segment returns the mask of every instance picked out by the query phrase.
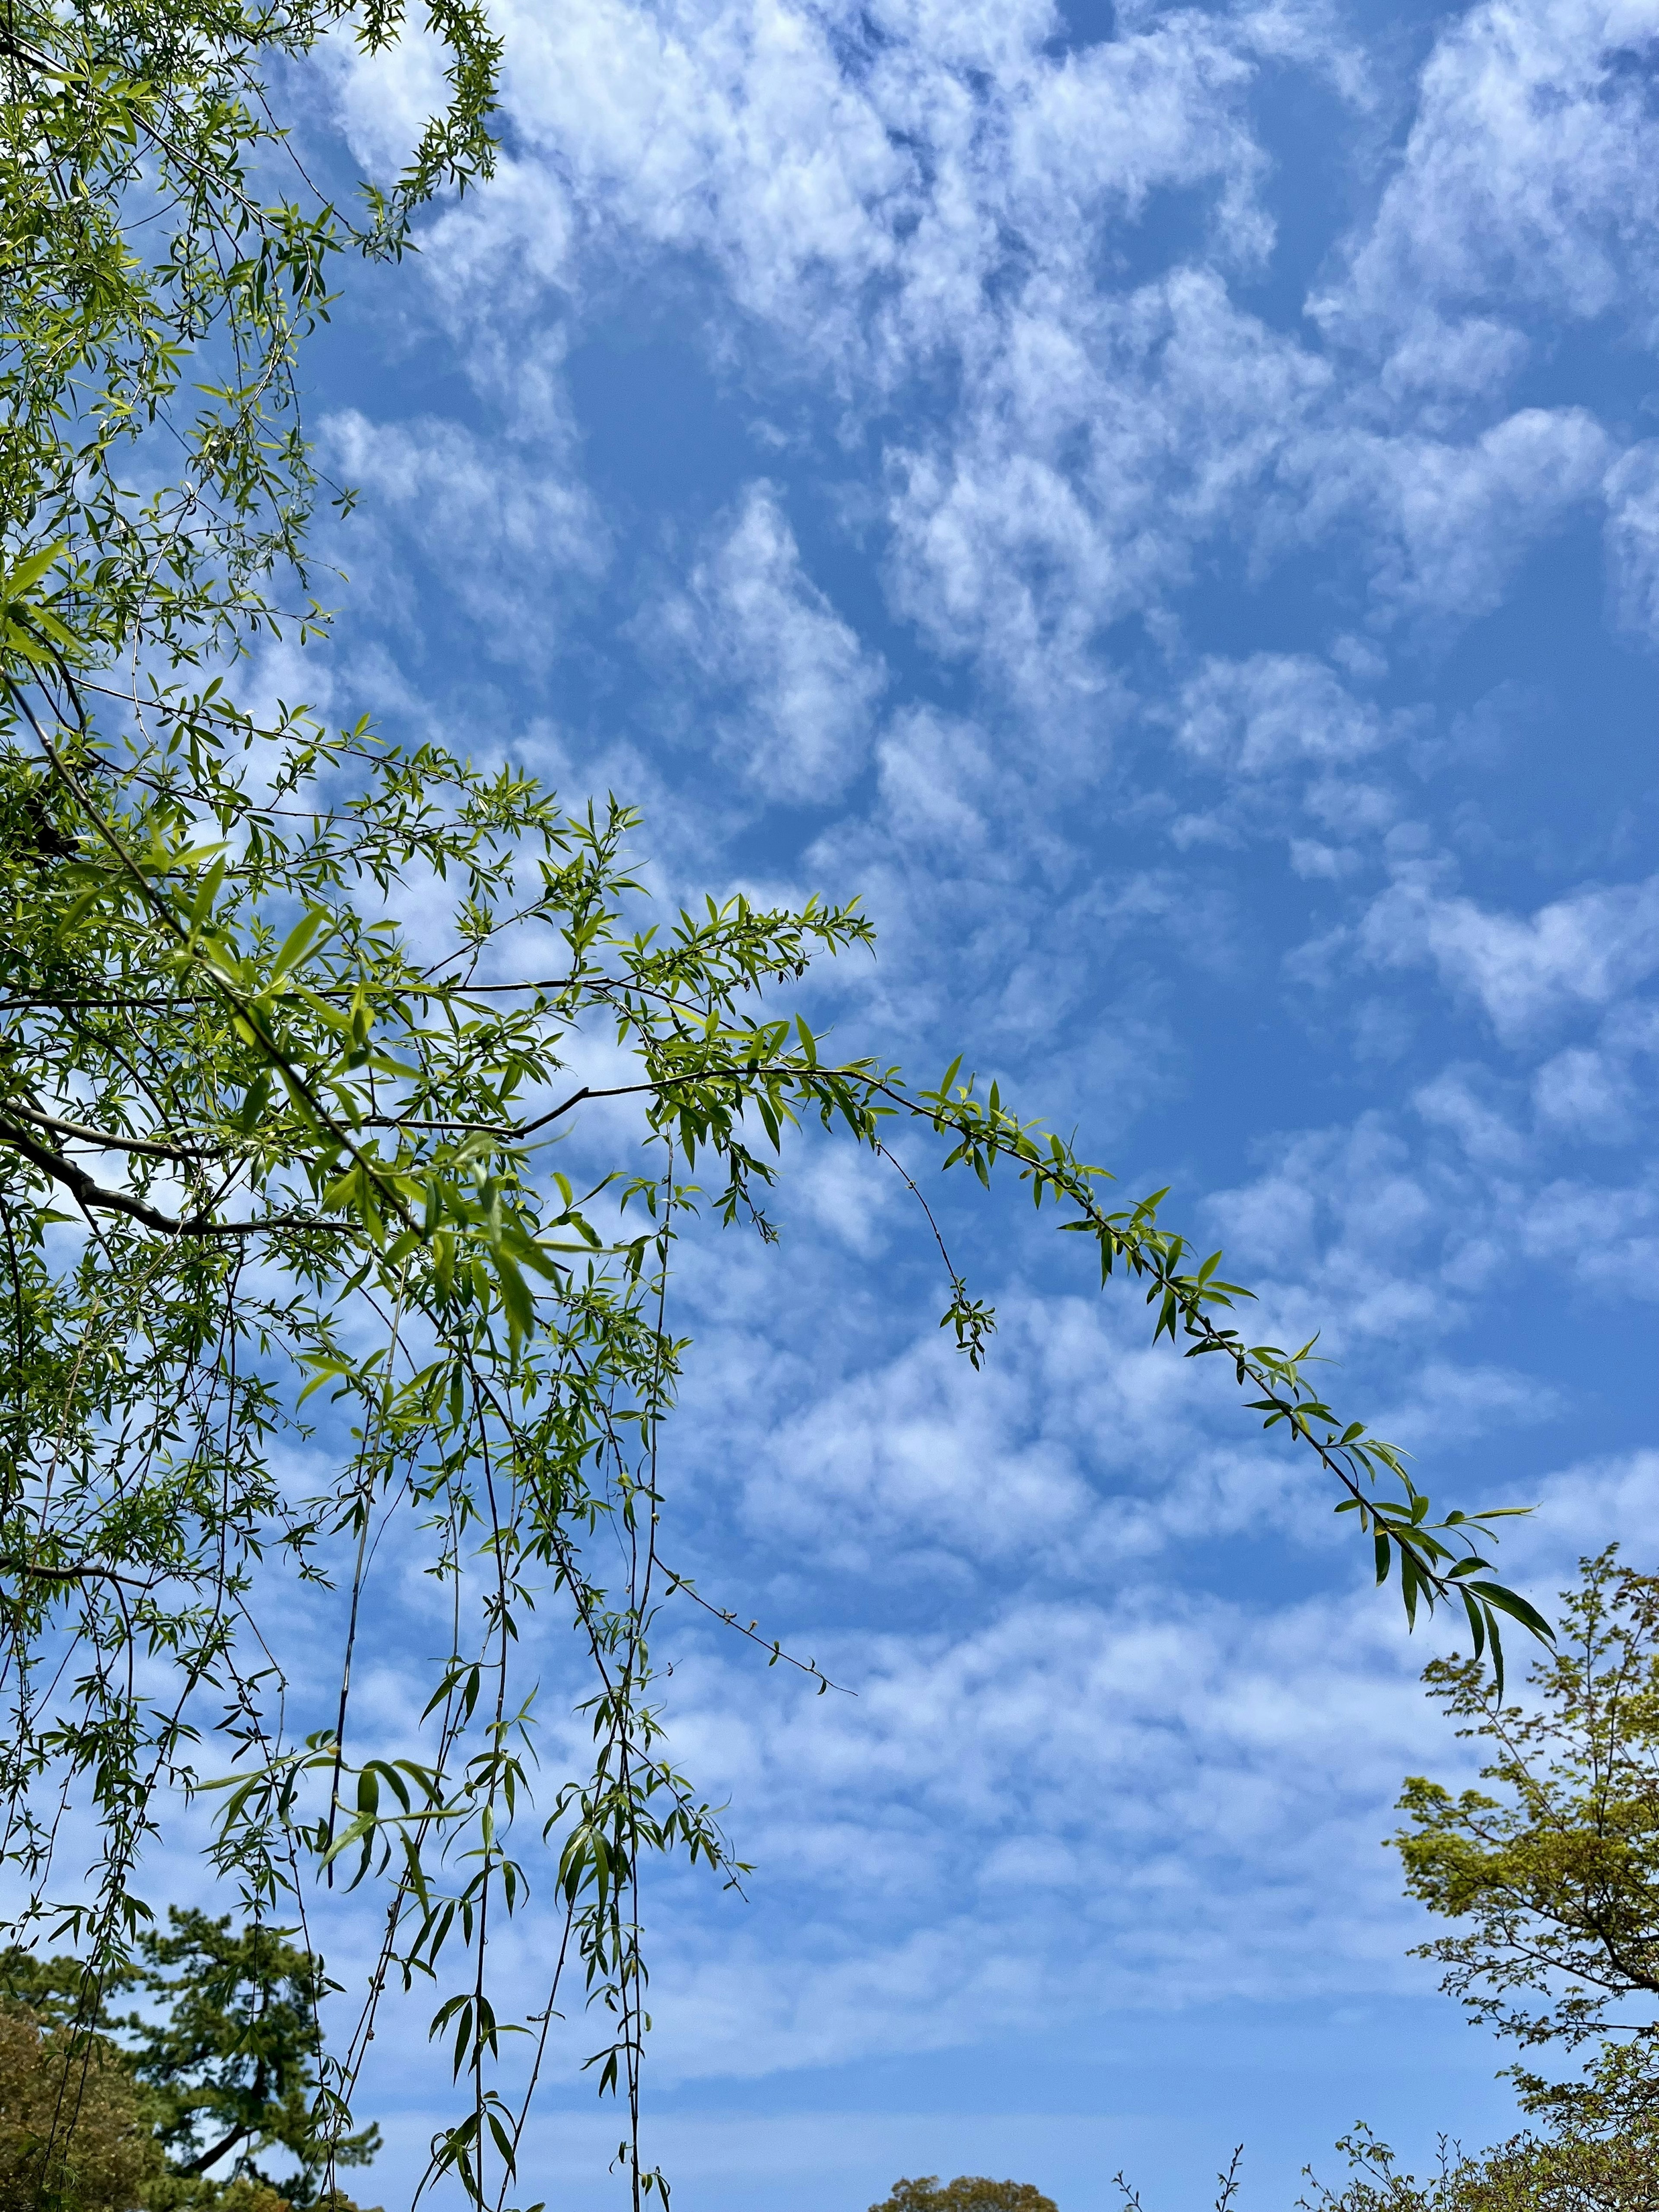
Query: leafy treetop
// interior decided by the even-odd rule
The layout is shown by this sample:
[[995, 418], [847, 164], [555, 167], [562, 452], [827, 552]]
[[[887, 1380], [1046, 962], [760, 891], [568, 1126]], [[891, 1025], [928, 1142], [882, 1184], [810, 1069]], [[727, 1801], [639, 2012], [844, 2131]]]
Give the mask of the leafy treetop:
[[[1449, 1715], [1486, 1753], [1480, 1787], [1455, 1793], [1425, 1778], [1409, 1778], [1400, 1802], [1408, 1823], [1395, 1837], [1411, 1894], [1457, 1927], [1419, 1951], [1446, 1966], [1444, 1985], [1476, 2017], [1528, 2047], [1616, 2035], [1629, 2052], [1601, 2061], [1626, 2075], [1659, 2074], [1659, 1580], [1622, 1565], [1613, 1547], [1582, 1562], [1580, 1583], [1562, 1594], [1563, 1632], [1558, 1650], [1531, 1669], [1532, 1699], [1510, 1704], [1469, 1658], [1435, 1661], [1424, 1678]], [[1519, 2070], [1516, 2078], [1534, 2108], [1576, 2094]]]
[[1030, 2184], [963, 2175], [942, 2185], [935, 2176], [898, 2179], [888, 2198], [871, 2209], [871, 2212], [1056, 2212], [1054, 2202]]
[[1299, 2212], [1659, 2212], [1659, 2130], [1649, 2125], [1610, 2135], [1579, 2132], [1523, 2133], [1480, 2155], [1467, 2154], [1443, 2136], [1436, 2170], [1422, 2181], [1402, 2167], [1389, 2148], [1363, 2126], [1338, 2142], [1350, 2165], [1349, 2179], [1339, 2191], [1322, 2186], [1309, 2172], [1313, 2193], [1298, 2199]]

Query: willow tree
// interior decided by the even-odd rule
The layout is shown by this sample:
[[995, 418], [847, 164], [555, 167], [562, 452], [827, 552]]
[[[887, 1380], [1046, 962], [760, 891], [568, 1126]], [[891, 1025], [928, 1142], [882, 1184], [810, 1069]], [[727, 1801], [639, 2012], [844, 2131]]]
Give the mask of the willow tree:
[[[695, 1786], [665, 1758], [648, 1640], [672, 1577], [659, 1560], [658, 1443], [686, 1347], [665, 1329], [664, 1298], [679, 1228], [693, 1208], [757, 1224], [787, 1132], [810, 1117], [887, 1162], [890, 1131], [907, 1123], [981, 1182], [1008, 1173], [1151, 1304], [1153, 1335], [1226, 1364], [1256, 1413], [1321, 1462], [1407, 1607], [1455, 1598], [1483, 1650], [1504, 1614], [1542, 1626], [1477, 1555], [1474, 1518], [1433, 1514], [1395, 1451], [1317, 1397], [1298, 1355], [1249, 1343], [1231, 1318], [1241, 1292], [1160, 1221], [1158, 1200], [1109, 1205], [1100, 1170], [953, 1068], [924, 1088], [875, 1058], [830, 1059], [787, 999], [811, 962], [870, 942], [857, 902], [763, 910], [736, 896], [652, 924], [629, 854], [637, 823], [622, 805], [562, 807], [528, 775], [286, 711], [261, 721], [235, 704], [236, 665], [262, 635], [313, 642], [325, 627], [305, 565], [316, 481], [298, 410], [299, 352], [352, 256], [396, 259], [432, 194], [485, 186], [498, 43], [468, 0], [428, 0], [449, 88], [404, 171], [344, 209], [318, 198], [290, 151], [278, 91], [325, 36], [381, 50], [402, 35], [398, 0], [9, 0], [3, 25], [0, 854], [8, 912], [0, 963], [0, 1311], [8, 1377], [0, 1515], [7, 1722], [0, 1778], [13, 1941], [76, 1938], [91, 2008], [148, 1920], [139, 1863], [169, 1808], [216, 1804], [210, 1856], [258, 1915], [300, 1914], [315, 1879], [380, 1887], [383, 1944], [321, 2092], [344, 2138], [351, 2088], [388, 1981], [431, 1973], [461, 2095], [433, 2159], [479, 2203], [505, 2199], [560, 1984], [532, 2017], [533, 2063], [502, 2075], [489, 1947], [540, 1856], [566, 1917], [560, 1968], [610, 2008], [599, 2076], [634, 2113], [644, 2025], [636, 1876], [652, 1852], [726, 1864], [726, 1844]], [[399, 1756], [358, 1757], [349, 1692], [365, 1575], [386, 1516], [401, 1517], [449, 1599], [449, 1649]], [[526, 1607], [557, 1596], [586, 1656], [592, 1759], [530, 1791], [538, 1719], [515, 1658]], [[326, 1724], [294, 1741], [258, 1608], [300, 1577], [350, 1592]], [[619, 1096], [635, 1102], [636, 1132], [579, 1191], [548, 1145]], [[976, 1366], [994, 1319], [946, 1261], [946, 1326]], [[304, 1498], [278, 1472], [283, 1447], [308, 1434], [332, 1474]], [[62, 1864], [64, 1818], [95, 1828], [98, 1863]], [[576, 1079], [599, 1051], [615, 1079]]]

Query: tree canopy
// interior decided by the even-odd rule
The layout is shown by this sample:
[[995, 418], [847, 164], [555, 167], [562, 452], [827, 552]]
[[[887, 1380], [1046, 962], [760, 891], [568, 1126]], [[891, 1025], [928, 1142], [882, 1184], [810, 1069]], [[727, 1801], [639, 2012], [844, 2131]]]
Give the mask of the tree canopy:
[[[14, 2167], [47, 2202], [59, 2188], [77, 2205], [154, 2212], [354, 2212], [327, 2178], [337, 2166], [368, 2164], [380, 2142], [374, 2126], [344, 2137], [318, 2100], [322, 2041], [319, 2001], [332, 1988], [319, 1961], [285, 1939], [290, 1932], [255, 1923], [234, 1931], [230, 1919], [173, 1907], [167, 1933], [146, 1929], [130, 1964], [101, 1978], [88, 1960], [11, 1949], [0, 1955], [0, 2103]], [[272, 2173], [258, 2162], [270, 2149], [289, 2154], [293, 2170]], [[139, 1992], [145, 2008], [123, 2013], [115, 2001]]]
[[138, 2090], [118, 2056], [102, 2039], [79, 2037], [62, 2027], [46, 2029], [23, 2007], [0, 2004], [0, 2209], [10, 2212], [132, 2212], [162, 2170], [161, 2154], [142, 2112]]
[[1455, 1792], [1424, 1777], [1407, 1778], [1399, 1806], [1407, 1822], [1395, 1836], [1409, 1893], [1453, 1927], [1417, 1950], [1447, 1968], [1443, 1987], [1463, 2003], [1472, 2021], [1534, 2050], [1553, 2045], [1590, 2052], [1577, 2078], [1562, 2081], [1519, 2066], [1510, 2069], [1533, 2124], [1480, 2154], [1443, 2134], [1434, 2168], [1419, 2178], [1363, 2124], [1337, 2143], [1349, 2170], [1338, 2186], [1321, 2182], [1310, 2168], [1301, 2212], [1659, 2212], [1659, 1580], [1623, 1565], [1616, 1545], [1581, 1561], [1578, 1582], [1561, 1594], [1559, 1646], [1530, 1670], [1527, 1694], [1513, 1701], [1467, 1656], [1431, 1662], [1424, 1680], [1458, 1730], [1484, 1753], [1480, 1786]]
[[1649, 2126], [1604, 2135], [1571, 2130], [1546, 2134], [1523, 2133], [1478, 2156], [1446, 2143], [1436, 2170], [1421, 2180], [1402, 2166], [1389, 2148], [1362, 2128], [1337, 2145], [1349, 2160], [1349, 2179], [1339, 2190], [1312, 2182], [1312, 2194], [1297, 2200], [1303, 2212], [1653, 2212], [1659, 2204], [1659, 2133]]
[[[0, 287], [0, 860], [7, 918], [0, 953], [0, 1322], [9, 1377], [0, 1505], [3, 1855], [22, 1947], [70, 1940], [113, 1987], [155, 1932], [138, 1864], [181, 1796], [218, 1807], [210, 1863], [254, 1915], [303, 1918], [310, 1882], [380, 1885], [384, 1931], [351, 2024], [313, 2097], [325, 2177], [352, 2145], [349, 2098], [389, 1984], [438, 1981], [432, 2024], [465, 2090], [432, 2158], [479, 2201], [505, 2197], [568, 1971], [607, 2020], [595, 2072], [635, 2112], [646, 2014], [636, 1875], [652, 1851], [736, 1872], [714, 1812], [665, 1755], [650, 1637], [665, 1598], [705, 1602], [662, 1559], [657, 1446], [685, 1352], [665, 1306], [677, 1237], [699, 1212], [773, 1236], [765, 1204], [788, 1131], [810, 1120], [867, 1150], [922, 1195], [894, 1148], [902, 1129], [988, 1185], [1000, 1169], [1149, 1304], [1154, 1338], [1224, 1364], [1254, 1413], [1322, 1466], [1407, 1609], [1454, 1600], [1496, 1656], [1500, 1615], [1544, 1626], [1480, 1555], [1493, 1515], [1436, 1514], [1395, 1449], [1325, 1403], [1299, 1352], [1251, 1342], [1236, 1322], [1245, 1292], [1162, 1220], [1163, 1193], [1116, 1205], [1102, 1170], [953, 1066], [921, 1086], [873, 1054], [833, 1057], [787, 998], [812, 963], [870, 946], [855, 899], [763, 908], [735, 894], [654, 921], [632, 854], [639, 820], [617, 800], [564, 807], [487, 733], [476, 757], [325, 724], [298, 703], [258, 720], [234, 700], [236, 663], [265, 637], [316, 644], [327, 625], [307, 573], [307, 527], [319, 487], [300, 416], [299, 352], [349, 255], [396, 258], [427, 198], [487, 179], [498, 40], [467, 0], [428, 0], [448, 90], [404, 169], [346, 213], [309, 185], [281, 114], [279, 71], [331, 35], [382, 49], [403, 31], [397, 1], [17, 0], [1, 37]], [[389, 1755], [366, 1755], [350, 1698], [365, 1589], [386, 1526], [397, 1519], [450, 1607], [421, 1717]], [[550, 1854], [565, 1936], [520, 2066], [507, 2074], [486, 1951], [526, 1893], [528, 1849]], [[531, 1609], [557, 1599], [586, 1659], [592, 1760], [534, 1793], [536, 1669], [519, 1657]], [[335, 1694], [296, 1727], [258, 1621], [270, 1593], [311, 1583], [347, 1597]], [[994, 1323], [940, 1243], [947, 1331], [977, 1366]], [[178, 2091], [179, 2130], [236, 2119], [199, 2073]], [[91, 1877], [62, 1859], [70, 1816], [100, 1839]], [[622, 1100], [635, 1117], [624, 1138], [596, 1114]]]
[[940, 2184], [934, 2175], [896, 2181], [890, 2196], [869, 2212], [1056, 2212], [1054, 2202], [1030, 2184], [961, 2175], [947, 2184]]
[[1468, 1656], [1433, 1661], [1424, 1679], [1463, 1736], [1484, 1752], [1480, 1786], [1455, 1792], [1425, 1777], [1408, 1778], [1399, 1805], [1407, 1822], [1395, 1836], [1410, 1893], [1454, 1927], [1418, 1948], [1446, 1968], [1443, 1987], [1463, 2003], [1471, 2019], [1533, 2050], [1554, 2045], [1591, 2052], [1578, 2077], [1563, 2081], [1521, 2065], [1509, 2069], [1536, 2125], [1477, 2157], [1453, 2145], [1425, 2180], [1405, 2172], [1389, 2148], [1363, 2127], [1341, 2142], [1351, 2175], [1340, 2190], [1316, 2187], [1309, 2212], [1655, 2212], [1659, 2195], [1659, 1584], [1621, 1563], [1616, 1545], [1582, 1561], [1578, 1583], [1562, 1592], [1559, 1648], [1530, 1668], [1528, 1697], [1510, 1702]]
[[[333, 2168], [368, 2164], [379, 2145], [378, 2128], [343, 2134], [314, 2103], [320, 2074], [319, 2003], [331, 1988], [319, 1960], [286, 1939], [289, 1932], [255, 1922], [234, 1931], [229, 1918], [173, 1908], [167, 1934], [147, 1929], [138, 1939], [139, 1984], [158, 2010], [127, 2014], [123, 2021], [133, 2075], [149, 2088], [153, 2130], [172, 2171], [187, 2179], [234, 2162], [230, 2172], [276, 2188], [294, 2208], [309, 2207], [325, 2193]], [[255, 2160], [271, 2148], [289, 2153], [297, 2170], [280, 2176], [262, 2170]]]
[[[1659, 2050], [1659, 1580], [1621, 1565], [1615, 1546], [1583, 1562], [1580, 1583], [1563, 1592], [1559, 1648], [1530, 1670], [1531, 1699], [1511, 1704], [1468, 1658], [1432, 1662], [1424, 1678], [1452, 1720], [1487, 1753], [1480, 1787], [1454, 1793], [1426, 1778], [1408, 1778], [1400, 1803], [1408, 1822], [1395, 1837], [1411, 1894], [1456, 1927], [1419, 1949], [1447, 1967], [1443, 1985], [1478, 2019], [1528, 2047], [1617, 2037], [1600, 2061], [1589, 2094], [1601, 2100], [1655, 2072]], [[1522, 2091], [1536, 2110], [1581, 2093], [1518, 2069]]]

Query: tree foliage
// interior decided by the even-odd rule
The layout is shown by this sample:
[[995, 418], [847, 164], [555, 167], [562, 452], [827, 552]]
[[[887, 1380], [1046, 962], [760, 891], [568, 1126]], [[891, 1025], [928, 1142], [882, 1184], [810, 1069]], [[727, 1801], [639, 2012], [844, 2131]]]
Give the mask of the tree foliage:
[[11, 2003], [0, 2005], [0, 2212], [134, 2212], [161, 2172], [161, 2156], [141, 2108], [138, 2091], [119, 2056], [104, 2039], [59, 2027], [44, 2030], [32, 2012]]
[[[403, 27], [397, 0], [15, 0], [0, 40], [0, 1323], [9, 1376], [0, 1494], [3, 1857], [23, 1948], [69, 1939], [112, 1988], [155, 1936], [137, 1874], [144, 1847], [181, 1797], [217, 1807], [210, 1858], [254, 1917], [304, 1917], [313, 1882], [378, 1887], [383, 1936], [356, 2015], [311, 2098], [325, 2183], [353, 2141], [348, 2103], [387, 1986], [435, 1984], [432, 2025], [465, 2091], [431, 2167], [500, 2204], [513, 2185], [529, 2101], [568, 1982], [606, 2022], [592, 2063], [628, 2105], [631, 2166], [646, 1995], [636, 1896], [641, 1859], [666, 1851], [736, 1875], [714, 1812], [665, 1755], [650, 1641], [665, 1597], [704, 1601], [660, 1557], [658, 1442], [685, 1352], [665, 1308], [675, 1241], [698, 1212], [759, 1228], [787, 1133], [813, 1121], [894, 1167], [902, 1128], [988, 1185], [999, 1169], [1149, 1302], [1154, 1338], [1223, 1362], [1259, 1416], [1324, 1468], [1407, 1609], [1454, 1599], [1496, 1656], [1500, 1614], [1544, 1627], [1478, 1553], [1492, 1515], [1435, 1514], [1396, 1450], [1326, 1404], [1300, 1352], [1251, 1343], [1234, 1321], [1244, 1292], [1161, 1221], [1162, 1194], [1115, 1206], [1103, 1170], [953, 1067], [925, 1087], [873, 1056], [834, 1057], [786, 1000], [813, 960], [869, 946], [856, 902], [761, 909], [738, 896], [653, 921], [629, 850], [636, 818], [619, 803], [568, 809], [510, 762], [325, 726], [300, 705], [256, 720], [228, 688], [239, 656], [275, 635], [313, 643], [325, 625], [305, 568], [315, 478], [297, 409], [297, 355], [346, 253], [396, 257], [425, 198], [487, 176], [497, 40], [469, 0], [427, 0], [449, 88], [404, 172], [348, 215], [310, 188], [276, 112], [273, 72], [333, 34], [384, 48]], [[421, 1718], [399, 1741], [372, 1740], [351, 1700], [368, 1577], [393, 1522], [448, 1609]], [[583, 1654], [591, 1758], [538, 1784], [536, 1667], [518, 1658], [532, 1613], [556, 1604]], [[298, 1722], [259, 1622], [271, 1594], [343, 1592], [337, 1693]], [[529, 2020], [498, 2017], [489, 1940], [526, 1897], [533, 1854], [550, 1871], [563, 1933]], [[945, 1256], [947, 1330], [977, 1366], [994, 1321]], [[64, 1862], [63, 1836], [89, 1820], [100, 1842], [92, 1874]], [[181, 2130], [235, 2115], [179, 2087]]]
[[1649, 2124], [1603, 2133], [1577, 2130], [1523, 2133], [1480, 2155], [1468, 2155], [1443, 2141], [1437, 2170], [1422, 2181], [1401, 2166], [1389, 2148], [1362, 2127], [1337, 2145], [1348, 2159], [1350, 2172], [1345, 2185], [1334, 2191], [1312, 2180], [1313, 2194], [1298, 2200], [1303, 2212], [1659, 2212], [1659, 2131]]
[[[212, 2172], [231, 2159], [230, 2174], [276, 2188], [298, 2212], [325, 2195], [334, 2167], [367, 2165], [379, 2146], [378, 2128], [343, 2134], [315, 2109], [320, 2059], [319, 2008], [331, 1985], [313, 1955], [286, 1940], [288, 1932], [254, 1922], [233, 1933], [230, 1919], [173, 1908], [167, 1934], [146, 1929], [139, 1937], [140, 1985], [160, 2011], [130, 2014], [123, 2021], [132, 2071], [149, 2089], [153, 2129], [172, 2172], [187, 2180]], [[289, 2154], [297, 2171], [277, 2176], [261, 2170], [255, 2159], [272, 2148]]]
[[[72, 2167], [94, 2158], [149, 2212], [352, 2212], [328, 2178], [337, 2166], [368, 2164], [380, 2144], [376, 2127], [343, 2137], [316, 2106], [322, 2047], [319, 2002], [332, 1989], [318, 1959], [286, 1940], [289, 1931], [255, 1923], [234, 1932], [230, 1919], [171, 1908], [167, 1932], [143, 1930], [130, 1963], [100, 1978], [85, 1960], [11, 1949], [0, 1956], [0, 2005], [18, 2030], [0, 2052], [0, 2103], [40, 2101], [33, 2077], [52, 2075], [64, 2107], [57, 2121]], [[140, 2129], [149, 2148], [114, 2161], [106, 2142], [112, 2125], [122, 2145]], [[261, 2154], [287, 2153], [293, 2170], [274, 2173], [260, 2166]], [[99, 2094], [90, 2103], [78, 2074], [88, 2055]], [[138, 1993], [143, 2008], [123, 2011], [118, 2002]]]
[[1559, 1644], [1529, 1670], [1528, 1695], [1514, 1702], [1468, 1656], [1433, 1661], [1424, 1679], [1462, 1736], [1481, 1747], [1480, 1786], [1455, 1792], [1424, 1777], [1408, 1778], [1399, 1805], [1407, 1822], [1395, 1835], [1409, 1893], [1454, 1927], [1417, 1950], [1446, 1967], [1443, 1984], [1474, 2021], [1532, 2048], [1593, 2046], [1578, 2078], [1561, 2082], [1522, 2067], [1510, 2069], [1534, 2125], [1479, 2155], [1443, 2139], [1437, 2169], [1419, 2179], [1364, 2125], [1339, 2142], [1350, 2171], [1340, 2188], [1314, 2185], [1303, 2212], [1659, 2212], [1659, 1581], [1620, 1565], [1616, 1545], [1581, 1562], [1578, 1583], [1562, 1593]]
[[1602, 2101], [1659, 2067], [1659, 1582], [1622, 1565], [1612, 1547], [1583, 1562], [1580, 1583], [1562, 1594], [1562, 1633], [1558, 1650], [1531, 1669], [1532, 1700], [1512, 1703], [1467, 1658], [1433, 1662], [1424, 1678], [1459, 1729], [1487, 1753], [1480, 1788], [1453, 1793], [1424, 1777], [1408, 1779], [1400, 1804], [1409, 1823], [1396, 1837], [1410, 1893], [1457, 1928], [1420, 1948], [1447, 1968], [1443, 1986], [1476, 2017], [1529, 2047], [1558, 2041], [1570, 2047], [1615, 2033], [1628, 2043], [1606, 2050], [1589, 2088], [1551, 2084], [1522, 2069], [1516, 2077], [1533, 2110], [1589, 2094]]
[[1057, 2212], [1054, 2201], [1030, 2184], [963, 2175], [941, 2185], [936, 2176], [898, 2179], [888, 2198], [870, 2209], [870, 2212]]

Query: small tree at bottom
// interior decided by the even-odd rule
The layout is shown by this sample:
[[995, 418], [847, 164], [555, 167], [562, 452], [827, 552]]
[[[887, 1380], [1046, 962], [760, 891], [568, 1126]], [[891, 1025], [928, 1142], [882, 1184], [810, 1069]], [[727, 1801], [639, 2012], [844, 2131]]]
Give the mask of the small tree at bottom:
[[963, 2175], [942, 2185], [935, 2175], [896, 2180], [889, 2197], [870, 2212], [1058, 2212], [1054, 2202], [1030, 2184]]

